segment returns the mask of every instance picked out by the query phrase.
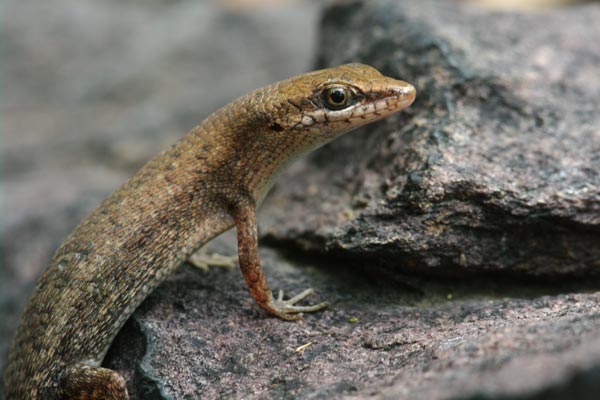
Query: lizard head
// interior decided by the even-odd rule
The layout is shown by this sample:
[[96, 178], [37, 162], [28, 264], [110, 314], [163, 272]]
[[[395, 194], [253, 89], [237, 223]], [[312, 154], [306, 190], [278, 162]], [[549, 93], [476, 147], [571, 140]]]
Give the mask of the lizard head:
[[[256, 90], [231, 103], [208, 119], [209, 130], [225, 122], [228, 128], [220, 132], [232, 134], [226, 145], [234, 149], [223, 153], [226, 157], [221, 163], [236, 169], [229, 175], [240, 177], [259, 205], [278, 173], [297, 158], [327, 143], [349, 131], [385, 117], [409, 106], [414, 101], [416, 94], [415, 88], [408, 83], [385, 76], [374, 68], [364, 64], [348, 64], [302, 74]], [[218, 140], [218, 136], [212, 136], [214, 140]]]
[[278, 112], [274, 112], [271, 129], [293, 136], [299, 135], [303, 143], [303, 150], [310, 150], [331, 141], [336, 137], [353, 129], [383, 118], [409, 106], [414, 100], [417, 92], [411, 84], [385, 76], [371, 66], [360, 64], [346, 64], [331, 68], [307, 73], [278, 83], [275, 88], [279, 102]]

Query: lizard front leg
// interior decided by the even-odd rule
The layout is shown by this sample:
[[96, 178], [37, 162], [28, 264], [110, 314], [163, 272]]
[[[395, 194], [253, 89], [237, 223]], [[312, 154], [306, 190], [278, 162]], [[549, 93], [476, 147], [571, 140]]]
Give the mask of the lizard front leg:
[[78, 364], [67, 367], [62, 374], [60, 380], [60, 398], [66, 400], [128, 400], [129, 398], [124, 379], [116, 371], [109, 369], [91, 366], [84, 364]]
[[259, 306], [271, 314], [286, 320], [294, 320], [301, 319], [303, 312], [313, 312], [327, 307], [329, 304], [325, 302], [310, 306], [297, 306], [296, 303], [313, 293], [312, 289], [307, 289], [298, 295], [288, 300], [283, 300], [283, 295], [280, 291], [278, 298], [274, 298], [270, 290], [260, 262], [258, 251], [258, 233], [256, 221], [256, 208], [253, 200], [245, 200], [236, 205], [232, 213], [237, 228], [238, 250], [239, 263], [243, 275], [251, 294]]

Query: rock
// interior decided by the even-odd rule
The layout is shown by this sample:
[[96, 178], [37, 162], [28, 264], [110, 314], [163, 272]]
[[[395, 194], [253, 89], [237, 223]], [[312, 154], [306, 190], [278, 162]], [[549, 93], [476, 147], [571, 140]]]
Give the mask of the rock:
[[323, 18], [319, 62], [322, 67], [355, 61], [374, 65], [387, 75], [396, 76], [415, 84], [418, 98], [410, 109], [379, 124], [335, 141], [288, 175], [264, 207], [270, 209], [263, 220], [263, 234], [268, 243], [327, 254], [390, 271], [406, 271], [443, 276], [487, 272], [542, 277], [586, 276], [600, 272], [600, 70], [600, 8], [596, 5], [544, 10], [533, 13], [493, 12], [457, 2], [381, 1], [338, 5], [330, 8]]
[[[146, 300], [118, 336], [103, 365], [119, 371], [128, 378], [131, 399], [195, 399], [199, 398], [272, 399], [366, 398], [391, 399], [594, 399], [600, 387], [600, 294], [569, 294], [578, 286], [564, 287], [484, 279], [450, 283], [423, 279], [413, 282], [413, 289], [378, 275], [366, 277], [342, 265], [332, 266], [312, 262], [299, 265], [286, 259], [272, 249], [262, 248], [261, 257], [273, 289], [285, 288], [291, 295], [311, 285], [319, 295], [310, 301], [330, 300], [333, 304], [330, 309], [306, 317], [302, 323], [290, 323], [265, 316], [251, 300], [239, 271], [212, 269], [206, 273], [186, 267], [179, 271]], [[216, 242], [221, 251], [230, 252], [236, 248], [229, 243]]]

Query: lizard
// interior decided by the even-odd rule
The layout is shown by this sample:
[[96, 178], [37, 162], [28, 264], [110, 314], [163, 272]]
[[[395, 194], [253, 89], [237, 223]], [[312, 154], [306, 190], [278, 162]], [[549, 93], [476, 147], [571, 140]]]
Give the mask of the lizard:
[[416, 90], [411, 84], [385, 76], [371, 66], [354, 63], [306, 73], [260, 88], [231, 102], [210, 115], [175, 144], [152, 159], [88, 215], [61, 244], [38, 281], [26, 306], [11, 346], [4, 380], [8, 400], [106, 399], [111, 400], [128, 400], [126, 382], [118, 372], [100, 366], [117, 332], [143, 300], [172, 272], [208, 241], [230, 228], [236, 227], [239, 263], [244, 279], [255, 302], [269, 314], [288, 320], [300, 319], [303, 313], [323, 309], [328, 303], [304, 306], [296, 304], [312, 293], [311, 288], [288, 300], [272, 295], [259, 260], [256, 211], [280, 172], [294, 160], [351, 130], [385, 117], [409, 106], [415, 100]]

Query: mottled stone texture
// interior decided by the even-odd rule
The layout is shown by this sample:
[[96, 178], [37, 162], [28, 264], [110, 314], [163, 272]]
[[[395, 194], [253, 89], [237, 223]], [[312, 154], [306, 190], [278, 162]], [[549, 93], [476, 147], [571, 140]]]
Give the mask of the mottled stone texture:
[[[294, 294], [310, 284], [318, 293], [317, 301], [327, 299], [334, 303], [331, 309], [306, 317], [302, 323], [291, 323], [265, 316], [251, 300], [239, 272], [214, 269], [205, 273], [185, 267], [149, 297], [121, 332], [104, 364], [119, 371], [128, 379], [132, 399], [327, 399], [356, 398], [429, 400], [442, 399], [596, 399], [600, 388], [600, 293], [568, 293], [583, 289], [576, 283], [553, 287], [531, 283], [484, 279], [461, 282], [443, 282], [424, 279], [392, 280], [377, 274], [365, 275], [348, 269], [345, 265], [304, 261], [301, 268], [264, 247], [261, 254], [272, 288], [287, 288]], [[218, 240], [220, 251], [228, 247]], [[295, 350], [309, 344], [303, 351]]]
[[549, 277], [595, 274], [600, 271], [600, 29], [600, 9], [597, 5], [549, 10], [526, 14], [493, 12], [457, 2], [383, 1], [346, 4], [330, 8], [322, 20], [320, 63], [324, 67], [354, 60], [374, 65], [387, 75], [399, 77], [417, 86], [417, 100], [407, 113], [329, 145], [293, 174], [271, 199], [269, 217], [263, 232], [271, 243], [284, 243], [348, 258], [365, 260], [382, 268], [440, 275], [487, 271]]

